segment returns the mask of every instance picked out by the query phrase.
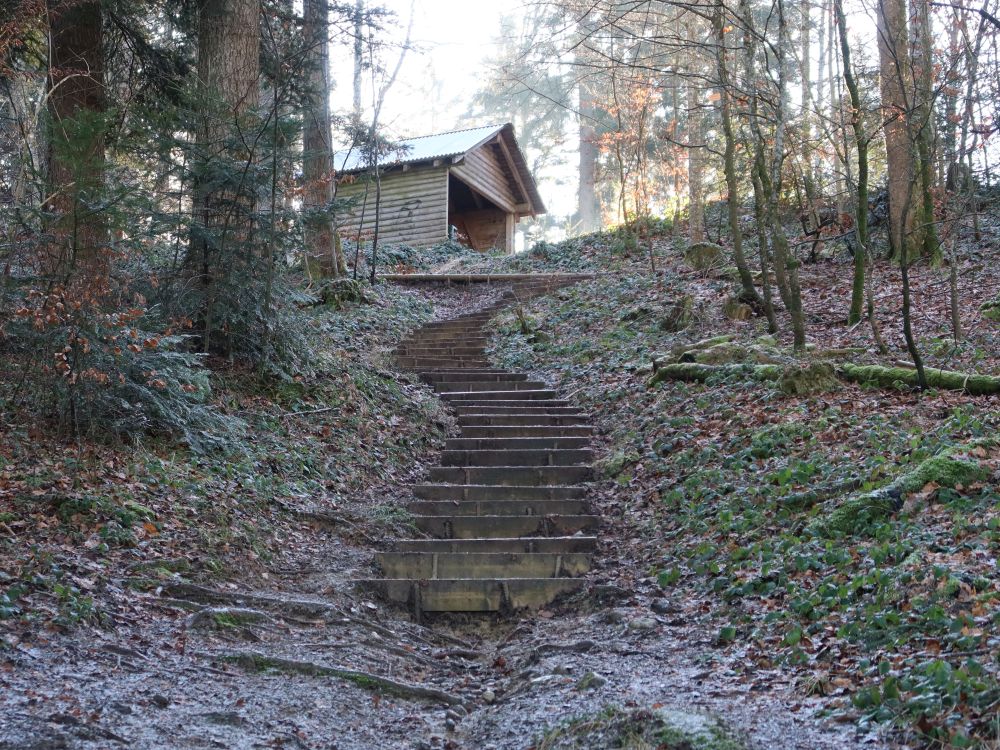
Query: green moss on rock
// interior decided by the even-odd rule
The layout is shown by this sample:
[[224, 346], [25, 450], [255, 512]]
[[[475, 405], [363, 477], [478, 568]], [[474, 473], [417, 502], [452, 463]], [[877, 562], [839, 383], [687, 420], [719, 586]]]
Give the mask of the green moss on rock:
[[685, 261], [693, 270], [701, 272], [707, 271], [717, 266], [724, 257], [725, 251], [723, 247], [717, 244], [709, 242], [696, 242], [688, 246], [684, 253], [684, 257]]

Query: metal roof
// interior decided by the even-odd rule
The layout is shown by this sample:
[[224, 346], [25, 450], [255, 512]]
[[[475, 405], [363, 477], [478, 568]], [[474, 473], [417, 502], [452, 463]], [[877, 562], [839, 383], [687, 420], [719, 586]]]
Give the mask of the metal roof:
[[[462, 155], [493, 137], [503, 129], [504, 125], [491, 125], [487, 126], [405, 139], [400, 142], [397, 150], [381, 158], [379, 166], [390, 166], [406, 164]], [[364, 163], [359, 149], [335, 153], [334, 162], [337, 171], [347, 173], [366, 169], [368, 165]]]

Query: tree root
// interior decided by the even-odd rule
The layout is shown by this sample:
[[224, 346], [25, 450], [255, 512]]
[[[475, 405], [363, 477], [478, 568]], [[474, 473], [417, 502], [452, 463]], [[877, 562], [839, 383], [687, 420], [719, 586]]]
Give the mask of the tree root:
[[530, 665], [538, 662], [543, 656], [554, 653], [585, 653], [597, 648], [597, 644], [589, 639], [570, 643], [545, 643], [541, 644], [532, 650], [527, 658], [526, 663]]
[[207, 607], [194, 613], [187, 618], [186, 624], [189, 629], [204, 627], [212, 629], [242, 627], [250, 624], [265, 623], [272, 623], [273, 619], [263, 611], [236, 607]]
[[944, 487], [954, 487], [982, 480], [989, 476], [989, 469], [975, 458], [960, 457], [976, 450], [996, 445], [997, 439], [988, 439], [949, 448], [924, 461], [889, 484], [878, 489], [855, 495], [840, 503], [836, 508], [813, 521], [806, 529], [815, 536], [836, 536], [858, 533], [872, 523], [892, 515], [902, 508], [906, 495], [916, 492], [931, 483]]
[[399, 682], [385, 677], [365, 672], [270, 656], [254, 652], [243, 652], [224, 656], [223, 660], [234, 663], [244, 669], [252, 671], [261, 671], [272, 670], [290, 674], [296, 674], [315, 677], [334, 677], [348, 681], [368, 690], [398, 697], [433, 701], [450, 705], [457, 705], [464, 702], [460, 697], [436, 688]]
[[[327, 622], [338, 619], [355, 620], [339, 608], [328, 603], [299, 600], [289, 600], [249, 593], [225, 592], [187, 583], [175, 583], [164, 587], [163, 592], [171, 597], [207, 604], [228, 605], [238, 607], [245, 606], [274, 611], [280, 616], [287, 614], [293, 617], [321, 619]], [[359, 624], [369, 625], [360, 620]]]

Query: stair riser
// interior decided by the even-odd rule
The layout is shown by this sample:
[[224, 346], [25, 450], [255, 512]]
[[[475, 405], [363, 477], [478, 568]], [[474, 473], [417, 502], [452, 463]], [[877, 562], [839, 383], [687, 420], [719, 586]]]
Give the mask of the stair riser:
[[461, 382], [451, 381], [440, 381], [433, 383], [434, 390], [441, 395], [455, 392], [465, 393], [482, 391], [501, 392], [535, 391], [547, 389], [546, 384], [536, 381], [521, 380], [503, 381], [489, 381], [482, 380]]
[[577, 466], [590, 463], [593, 459], [592, 451], [582, 449], [564, 449], [548, 450], [528, 449], [514, 450], [447, 450], [442, 453], [440, 464], [444, 466], [476, 467], [497, 466]]
[[569, 401], [556, 399], [555, 391], [547, 389], [537, 390], [504, 390], [473, 392], [465, 391], [459, 392], [439, 393], [440, 398], [450, 403], [465, 405], [475, 405], [487, 402], [512, 402], [505, 405], [518, 405], [522, 402], [529, 401], [543, 401], [550, 406], [564, 406], [569, 405]]
[[445, 449], [449, 451], [475, 451], [544, 450], [579, 450], [586, 449], [591, 442], [589, 437], [558, 436], [546, 437], [534, 437], [530, 437], [458, 438], [453, 438], [446, 441]]
[[440, 371], [420, 373], [421, 379], [430, 384], [435, 385], [439, 383], [453, 381], [461, 379], [467, 382], [481, 382], [485, 384], [504, 384], [514, 382], [525, 382], [529, 377], [524, 373], [508, 373], [501, 371], [483, 371], [477, 372], [469, 370], [459, 370], [454, 372]]
[[502, 402], [486, 402], [467, 405], [460, 402], [449, 404], [458, 416], [476, 415], [491, 416], [502, 416], [506, 415], [517, 416], [578, 416], [585, 422], [590, 418], [575, 406], [564, 406], [524, 405], [512, 406], [506, 405]]
[[399, 356], [410, 356], [419, 358], [453, 356], [466, 357], [480, 357], [484, 355], [485, 348], [481, 346], [429, 346], [401, 345], [395, 350]]
[[418, 370], [440, 368], [445, 369], [449, 369], [465, 367], [474, 368], [489, 367], [489, 362], [484, 359], [440, 358], [431, 358], [397, 357], [396, 362], [397, 366], [404, 369]]
[[569, 554], [576, 553], [590, 553], [596, 550], [597, 544], [596, 536], [573, 536], [571, 537], [534, 537], [495, 539], [425, 539], [401, 540], [395, 544], [396, 551], [431, 552], [482, 552], [513, 552]]
[[459, 439], [490, 440], [522, 440], [573, 439], [586, 441], [585, 445], [590, 443], [593, 430], [589, 425], [569, 426], [522, 425], [504, 426], [467, 426], [461, 427]]
[[416, 498], [429, 501], [470, 501], [475, 502], [495, 500], [515, 501], [562, 500], [572, 500], [585, 498], [587, 490], [584, 486], [529, 486], [483, 485], [433, 484], [413, 485], [412, 492]]
[[430, 469], [428, 479], [433, 483], [472, 485], [513, 485], [536, 486], [570, 485], [590, 481], [593, 476], [592, 468], [585, 466], [544, 466], [538, 467], [437, 467]]
[[535, 516], [558, 515], [587, 515], [588, 502], [580, 500], [497, 500], [475, 501], [415, 501], [408, 504], [408, 510], [413, 514], [419, 516]]
[[593, 429], [586, 414], [535, 414], [531, 413], [513, 414], [472, 412], [460, 415], [457, 422], [462, 428], [464, 435], [466, 428], [487, 429], [511, 427], [522, 428], [544, 428], [560, 427]]
[[[376, 595], [397, 603], [410, 605], [422, 612], [488, 612], [527, 609], [536, 609], [549, 604], [559, 597], [582, 589], [585, 585], [584, 579], [560, 578], [556, 579], [495, 579], [479, 581], [471, 580], [442, 580], [414, 582], [404, 579], [385, 579], [370, 581], [359, 581], [357, 585]], [[414, 592], [414, 587], [419, 587], [419, 594]]]
[[383, 574], [388, 578], [432, 579], [461, 579], [578, 577], [590, 571], [590, 556], [585, 554], [472, 553], [381, 553], [376, 557]]
[[449, 539], [568, 536], [581, 532], [595, 531], [599, 524], [598, 516], [553, 516], [549, 517], [529, 516], [457, 516], [449, 518], [437, 516], [416, 517], [412, 520], [417, 528], [434, 537]]

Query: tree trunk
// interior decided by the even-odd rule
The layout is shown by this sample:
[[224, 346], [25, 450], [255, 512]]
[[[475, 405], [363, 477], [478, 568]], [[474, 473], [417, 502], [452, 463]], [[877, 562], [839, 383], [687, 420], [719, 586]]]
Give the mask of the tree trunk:
[[362, 81], [363, 59], [363, 41], [362, 36], [363, 30], [364, 0], [356, 0], [353, 20], [354, 24], [353, 67], [353, 114], [356, 122], [360, 123], [362, 111]]
[[736, 140], [733, 125], [731, 98], [732, 90], [727, 61], [725, 31], [725, 9], [721, 0], [716, 5], [713, 20], [717, 48], [716, 53], [717, 70], [721, 100], [721, 122], [725, 140], [724, 167], [728, 194], [727, 199], [728, 215], [734, 259], [741, 281], [741, 299], [760, 307], [763, 303], [754, 285], [752, 276], [742, 250], [742, 231], [739, 221], [739, 184], [735, 162]]
[[789, 290], [790, 304], [788, 310], [792, 324], [794, 348], [798, 353], [805, 350], [805, 322], [802, 307], [797, 258], [789, 247], [787, 237], [781, 222], [779, 204], [782, 186], [783, 162], [785, 155], [785, 140], [788, 112], [788, 86], [789, 74], [787, 53], [789, 42], [787, 17], [783, 0], [777, 0], [778, 20], [778, 41], [774, 51], [778, 67], [774, 143], [770, 179], [765, 184], [765, 190], [769, 200], [767, 205], [769, 222], [771, 229], [775, 265], [783, 265], [786, 270]]
[[915, 214], [914, 189], [916, 168], [908, 123], [911, 115], [912, 95], [911, 76], [905, 0], [879, 0], [877, 11], [877, 30], [880, 65], [880, 82], [888, 174], [890, 254], [906, 258], [916, 257], [920, 249], [914, 232]]
[[195, 214], [201, 226], [193, 238], [191, 260], [199, 265], [204, 292], [203, 349], [211, 349], [216, 298], [214, 284], [217, 266], [228, 267], [227, 247], [250, 245], [252, 235], [252, 215], [256, 194], [249, 172], [255, 156], [252, 150], [254, 134], [245, 132], [247, 117], [259, 105], [260, 0], [202, 0], [200, 6], [197, 68], [200, 99], [206, 110], [197, 138], [198, 153], [204, 169], [225, 169], [230, 173], [224, 187], [210, 188], [195, 181], [193, 202]]
[[687, 176], [689, 200], [688, 217], [688, 236], [691, 243], [703, 242], [706, 238], [705, 230], [703, 177], [704, 173], [704, 154], [702, 144], [704, 140], [703, 123], [703, 114], [701, 109], [699, 80], [695, 67], [697, 54], [694, 48], [695, 36], [692, 24], [686, 27], [686, 36], [688, 43], [692, 45], [688, 52], [688, 74], [686, 84], [687, 104], [686, 133], [688, 162]]
[[853, 325], [861, 320], [864, 305], [866, 258], [868, 251], [868, 178], [869, 174], [868, 153], [868, 140], [864, 130], [861, 114], [862, 103], [852, 64], [842, 0], [833, 0], [837, 26], [840, 40], [844, 78], [850, 97], [851, 110], [850, 114], [858, 160], [858, 176], [855, 200], [855, 228], [857, 244], [854, 254], [854, 268], [852, 298], [848, 319], [848, 325]]
[[589, 233], [601, 229], [600, 209], [596, 188], [598, 153], [597, 133], [595, 123], [597, 113], [595, 99], [589, 82], [585, 79], [580, 81], [578, 88], [579, 106], [579, 177], [577, 201], [577, 225], [580, 233]]
[[330, 128], [328, 30], [328, 0], [304, 0], [304, 22], [303, 33], [308, 45], [306, 53], [309, 78], [309, 96], [305, 116], [303, 139], [303, 193], [305, 253], [311, 268], [315, 268], [323, 278], [335, 277], [347, 271], [337, 238], [335, 225], [329, 214], [331, 204], [335, 196], [334, 170]]
[[913, 33], [915, 43], [913, 48], [914, 110], [913, 137], [917, 143], [920, 201], [918, 238], [922, 245], [922, 252], [937, 264], [942, 260], [940, 243], [935, 222], [935, 210], [933, 194], [934, 182], [933, 124], [934, 80], [931, 33], [928, 0], [911, 0]]
[[46, 273], [69, 275], [80, 266], [100, 274], [107, 240], [106, 224], [98, 204], [103, 183], [105, 160], [105, 108], [102, 18], [100, 2], [59, 2], [51, 0], [47, 5], [50, 39], [50, 65], [47, 83], [47, 105], [49, 121], [46, 158], [48, 193], [43, 207], [52, 219], [48, 229], [54, 239], [46, 249], [42, 265]]

